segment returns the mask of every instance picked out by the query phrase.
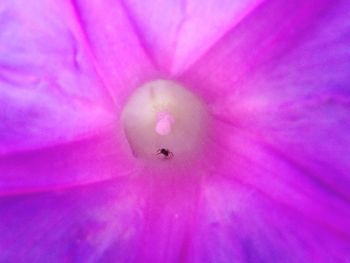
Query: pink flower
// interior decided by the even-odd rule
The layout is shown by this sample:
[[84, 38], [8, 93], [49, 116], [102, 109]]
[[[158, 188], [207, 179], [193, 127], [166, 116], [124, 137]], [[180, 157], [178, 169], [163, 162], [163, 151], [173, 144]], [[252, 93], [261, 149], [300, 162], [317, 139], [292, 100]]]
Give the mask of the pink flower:
[[[73, 0], [69, 1], [29, 0], [2, 0], [0, 7], [0, 262], [318, 262], [350, 262], [350, 176], [350, 111], [350, 1], [310, 0], [283, 1], [279, 0], [195, 0], [191, 1], [171, 0]], [[137, 87], [159, 78], [178, 82], [206, 104], [211, 121], [206, 124], [209, 132], [198, 139], [203, 148], [188, 159], [175, 153], [173, 160], [158, 160], [163, 167], [146, 165], [133, 155], [124, 133], [120, 117], [126, 103]], [[165, 111], [159, 115], [159, 134], [166, 135], [179, 122]], [[181, 147], [188, 142], [182, 141], [175, 146]]]

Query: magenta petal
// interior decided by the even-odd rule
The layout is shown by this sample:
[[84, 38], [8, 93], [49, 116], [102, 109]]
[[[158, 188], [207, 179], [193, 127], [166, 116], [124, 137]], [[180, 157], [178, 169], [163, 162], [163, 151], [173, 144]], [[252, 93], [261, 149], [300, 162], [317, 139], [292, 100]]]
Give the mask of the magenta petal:
[[[299, 0], [291, 2], [283, 2], [278, 0], [264, 1], [261, 5], [260, 5], [235, 27], [223, 37], [187, 71], [183, 77], [184, 81], [190, 82], [194, 85], [208, 93], [206, 97], [213, 98], [213, 94], [219, 98], [225, 97], [226, 93], [230, 93], [234, 90], [242, 89], [242, 81], [251, 78], [251, 74], [258, 70], [261, 70], [279, 64], [279, 58], [288, 53], [306, 41], [315, 41], [314, 35], [314, 31], [319, 29], [320, 23], [328, 23], [329, 18], [336, 19], [339, 14], [342, 20], [346, 21], [348, 15], [337, 12], [332, 15], [333, 9], [337, 6], [334, 1], [325, 0], [317, 1], [307, 1]], [[322, 42], [325, 37], [333, 37], [325, 35], [317, 39]], [[334, 33], [338, 32], [338, 28], [334, 28]]]
[[[242, 84], [240, 94], [229, 96], [227, 100], [217, 102], [230, 107], [230, 118], [235, 119], [248, 129], [258, 135], [261, 140], [265, 140], [280, 156], [287, 156], [288, 160], [308, 175], [342, 196], [350, 198], [349, 188], [350, 184], [350, 164], [348, 160], [350, 153], [350, 140], [348, 131], [350, 126], [349, 109], [350, 94], [348, 89], [349, 85], [350, 51], [349, 47], [350, 41], [349, 33], [350, 23], [350, 8], [348, 4], [334, 7], [318, 22], [318, 27], [313, 31], [298, 45], [274, 64], [251, 76], [251, 78]], [[219, 115], [225, 116], [224, 109]]]
[[64, 191], [27, 195], [18, 198], [14, 197], [2, 198], [0, 202], [0, 250], [0, 262], [115, 262], [116, 258], [120, 262], [130, 262], [135, 256], [135, 248], [141, 234], [142, 219], [138, 211], [138, 204], [139, 198], [136, 193], [129, 188], [127, 182], [121, 180], [100, 184], [96, 184]]
[[[243, 133], [226, 125], [222, 125], [221, 128], [227, 139], [226, 143], [230, 148], [230, 156], [225, 158], [225, 162], [230, 164], [223, 166], [217, 173], [228, 180], [239, 182], [252, 191], [261, 193], [278, 205], [282, 205], [292, 213], [296, 213], [317, 227], [328, 230], [336, 235], [341, 235], [350, 239], [350, 226], [347, 218], [350, 217], [348, 198], [341, 193], [334, 190], [332, 184], [326, 184], [322, 182], [323, 178], [327, 175], [327, 170], [322, 174], [308, 172], [307, 168], [292, 160], [288, 153], [282, 154], [277, 150], [277, 145], [273, 146], [263, 143], [261, 139], [257, 140], [255, 137], [248, 133]], [[221, 149], [222, 153], [218, 152], [219, 156], [223, 156], [227, 149]], [[342, 174], [336, 174], [341, 180]], [[308, 158], [309, 162], [312, 163], [312, 159]], [[283, 147], [283, 143], [278, 146]]]
[[[223, 204], [215, 223], [218, 230], [211, 235], [206, 235], [210, 224], [202, 226], [202, 235], [207, 237], [207, 243], [215, 248], [211, 255], [218, 256], [215, 252], [227, 255], [232, 251], [233, 256], [249, 262], [341, 262], [349, 257], [350, 224], [348, 219], [350, 215], [350, 175], [349, 99], [350, 37], [350, 7], [348, 1], [303, 1], [291, 2], [271, 1], [260, 6], [236, 28], [228, 34], [207, 54], [182, 76], [183, 80], [199, 90], [208, 101], [217, 123], [217, 137], [224, 141], [214, 155], [221, 156], [223, 164], [217, 174], [223, 176], [228, 180], [241, 183], [243, 188], [250, 189], [252, 198], [240, 200], [249, 207], [248, 213], [241, 215], [242, 209], [234, 213], [231, 208], [241, 187], [227, 188], [227, 194], [219, 183], [213, 179], [213, 184], [219, 184], [215, 190], [217, 197]], [[209, 196], [206, 199], [209, 219], [213, 215], [220, 203]], [[233, 249], [246, 241], [247, 253]], [[202, 253], [208, 256], [207, 252], [202, 248]], [[256, 255], [254, 259], [245, 254]]]
[[63, 191], [53, 191], [45, 193], [7, 197], [2, 197], [0, 201], [0, 250], [0, 262], [14, 261], [19, 262], [62, 262], [66, 261], [71, 262], [138, 262], [189, 262], [193, 237], [191, 232], [195, 229], [196, 219], [196, 208], [199, 186], [193, 179], [182, 178], [176, 182], [169, 180], [169, 177], [158, 180], [145, 172], [144, 177], [133, 178], [126, 177]]
[[130, 15], [135, 22], [138, 29], [147, 46], [150, 50], [157, 63], [161, 68], [174, 74], [181, 72], [197, 59], [203, 53], [219, 38], [230, 28], [235, 25], [261, 2], [261, 0], [250, 0], [232, 1], [228, 0], [186, 1], [178, 0], [174, 1], [150, 0], [125, 0], [126, 8], [130, 11]]
[[[288, 206], [251, 187], [227, 178], [215, 179], [209, 179], [202, 192], [202, 196], [199, 207], [198, 221], [196, 225], [195, 237], [194, 262], [278, 262], [301, 263], [317, 262], [321, 263], [336, 262], [342, 262], [346, 258], [350, 257], [350, 248], [349, 237], [343, 232], [335, 232], [323, 224], [328, 218], [329, 214], [335, 213], [339, 216], [346, 216], [335, 210], [329, 210], [325, 213], [323, 218], [315, 218], [311, 220], [304, 214], [297, 210], [292, 209]], [[296, 196], [288, 195], [288, 199], [296, 199]], [[299, 207], [304, 206], [303, 202], [299, 200]], [[343, 217], [344, 223], [347, 218]], [[294, 189], [299, 191], [302, 189]]]
[[27, 192], [47, 191], [75, 186], [104, 180], [117, 177], [130, 176], [133, 166], [130, 162], [130, 156], [127, 155], [128, 151], [125, 144], [117, 139], [114, 130], [112, 131], [89, 137], [91, 138], [81, 140], [25, 152], [9, 154], [0, 158], [0, 195], [13, 194]]
[[[302, 35], [297, 36], [292, 30], [289, 37], [278, 30], [281, 35], [273, 45], [269, 37], [265, 40], [273, 46], [265, 53], [243, 52], [241, 43], [256, 43], [254, 35], [241, 35], [235, 31], [217, 51], [210, 54], [187, 74], [183, 78], [196, 84], [207, 91], [202, 91], [211, 102], [211, 109], [217, 118], [242, 129], [264, 145], [272, 149], [274, 155], [285, 158], [289, 163], [305, 173], [305, 175], [317, 181], [339, 195], [350, 198], [348, 189], [350, 185], [350, 165], [348, 158], [350, 154], [348, 130], [350, 126], [349, 111], [349, 81], [350, 53], [349, 44], [350, 12], [349, 3], [345, 2], [330, 5], [321, 12], [316, 10], [321, 6], [315, 4], [316, 9], [309, 3], [287, 11], [290, 16], [284, 16], [280, 23], [275, 20], [279, 16], [271, 16], [271, 29], [269, 35], [274, 36], [274, 25], [283, 25], [282, 21], [287, 25], [295, 21], [300, 30], [304, 28], [297, 23], [296, 14], [303, 13], [303, 19], [309, 18]], [[255, 14], [258, 20], [250, 19], [257, 25], [261, 14], [267, 17], [266, 10], [262, 9]], [[235, 54], [241, 54], [241, 60], [231, 60]], [[238, 43], [232, 37], [236, 34], [241, 37]], [[232, 50], [232, 56], [222, 56], [224, 51], [228, 54]], [[281, 12], [286, 10], [275, 3]], [[214, 63], [223, 67], [213, 68]], [[248, 18], [246, 27], [251, 23]], [[254, 57], [258, 63], [254, 64]], [[249, 27], [245, 29], [249, 32]]]
[[[149, 77], [152, 68], [141, 44], [119, 3], [108, 1], [72, 1], [73, 5], [67, 2], [51, 3], [42, 0], [30, 2], [17, 0], [2, 2], [0, 12], [1, 25], [0, 66], [0, 133], [1, 137], [0, 154], [18, 150], [34, 148], [82, 138], [98, 132], [115, 119], [122, 103], [130, 90]], [[118, 108], [113, 105], [111, 95]]]
[[124, 102], [131, 89], [136, 87], [144, 82], [155, 76], [154, 68], [148, 56], [148, 50], [144, 48], [144, 44], [139, 37], [130, 18], [124, 8], [122, 1], [108, 0], [76, 0], [71, 2], [76, 18], [85, 40], [85, 45], [88, 46], [95, 59], [93, 63], [98, 73], [103, 79], [104, 83], [112, 95], [118, 108], [122, 102]]
[[[72, 24], [80, 38], [88, 62], [93, 60], [92, 67], [87, 70], [92, 82], [85, 81], [90, 89], [75, 93], [71, 87], [86, 87], [82, 85], [69, 85], [67, 100], [59, 88], [59, 103], [48, 102], [42, 111], [34, 111], [34, 117], [47, 112], [47, 107], [70, 104], [72, 99], [83, 97], [94, 102], [85, 118], [75, 114], [83, 112], [76, 104], [55, 123], [52, 127], [58, 126], [58, 135], [51, 137], [52, 130], [43, 128], [39, 125], [29, 127], [16, 145], [11, 127], [19, 128], [17, 118], [9, 118], [1, 132], [11, 131], [1, 153], [13, 152], [0, 157], [0, 192], [12, 195], [0, 198], [0, 261], [7, 262], [116, 262], [321, 262], [341, 262], [349, 258], [350, 244], [349, 176], [348, 99], [349, 68], [348, 6], [338, 8], [330, 1], [304, 1], [290, 2], [272, 1], [263, 4], [225, 37], [189, 71], [181, 77], [190, 87], [197, 88], [207, 101], [214, 116], [212, 147], [198, 167], [190, 163], [185, 171], [158, 174], [146, 168], [135, 170], [128, 163], [117, 133], [108, 134], [101, 133], [112, 119], [110, 94], [118, 108], [130, 89], [153, 74], [140, 38], [131, 33], [134, 16], [131, 2], [126, 3], [130, 14], [125, 14], [119, 1], [72, 1], [75, 5], [62, 11], [62, 16], [76, 12]], [[16, 104], [28, 86], [16, 83], [9, 86], [1, 85], [1, 101], [7, 105], [1, 112], [14, 112], [20, 117], [22, 103]], [[165, 63], [174, 74], [180, 72], [195, 60], [197, 55], [186, 56], [192, 52], [189, 43], [179, 45], [179, 62], [167, 57], [169, 50], [161, 51], [166, 58], [158, 63]], [[118, 179], [70, 189], [61, 188], [109, 179], [112, 175]], [[28, 123], [46, 124], [56, 114], [49, 114], [47, 118], [34, 118]], [[33, 191], [52, 190], [46, 193], [15, 195], [22, 191]], [[32, 107], [24, 107], [25, 120], [29, 118]], [[91, 130], [69, 124], [86, 123]], [[61, 130], [66, 118], [70, 133]], [[61, 68], [52, 71], [49, 66], [48, 77], [54, 72], [65, 72]], [[51, 85], [33, 86], [35, 92]], [[101, 109], [102, 115], [94, 115], [92, 109]], [[58, 63], [39, 63], [39, 68], [49, 65]], [[41, 3], [25, 10], [44, 7]], [[155, 54], [164, 47], [157, 44]], [[207, 48], [196, 46], [201, 53]], [[12, 93], [20, 85], [21, 92]], [[36, 60], [28, 67], [33, 70]], [[44, 138], [41, 143], [36, 142], [37, 138]], [[37, 105], [38, 101], [33, 99], [32, 105]], [[33, 151], [24, 152], [23, 147]], [[22, 56], [17, 61], [26, 61]], [[75, 130], [84, 130], [77, 135]], [[15, 56], [8, 61], [16, 61]]]
[[92, 58], [83, 46], [80, 34], [74, 26], [75, 22], [66, 6], [63, 2], [52, 4], [45, 1], [34, 1], [30, 4], [26, 1], [2, 1], [0, 9], [1, 30], [0, 39], [0, 135], [0, 155], [8, 152], [41, 147], [84, 137], [88, 134], [97, 132], [110, 122], [113, 117], [111, 113], [112, 105], [112, 100], [106, 91], [91, 62]]

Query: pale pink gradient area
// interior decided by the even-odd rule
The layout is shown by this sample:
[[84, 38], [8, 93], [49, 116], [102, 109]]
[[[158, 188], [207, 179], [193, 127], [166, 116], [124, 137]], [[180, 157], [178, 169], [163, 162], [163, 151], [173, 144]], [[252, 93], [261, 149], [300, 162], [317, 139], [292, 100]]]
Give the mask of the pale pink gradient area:
[[[60, 1], [38, 0], [33, 1], [3, 0], [0, 7], [0, 262], [243, 262], [333, 263], [350, 261], [350, 164], [349, 110], [350, 94], [350, 5], [348, 1], [309, 0], [285, 1], [276, 0], [254, 1], [188, 1], [84, 0]], [[179, 81], [205, 102], [212, 117], [209, 137], [202, 143], [206, 146], [196, 161], [157, 169], [142, 165], [132, 157], [119, 122], [120, 113], [132, 91], [145, 82], [157, 78], [164, 78]]]

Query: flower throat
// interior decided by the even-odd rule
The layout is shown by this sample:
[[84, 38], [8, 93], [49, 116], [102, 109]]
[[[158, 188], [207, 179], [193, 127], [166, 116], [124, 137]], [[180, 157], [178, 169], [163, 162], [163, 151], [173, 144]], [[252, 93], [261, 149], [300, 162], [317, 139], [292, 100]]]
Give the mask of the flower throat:
[[133, 154], [137, 158], [141, 158], [146, 160], [163, 161], [187, 160], [199, 154], [203, 145], [203, 139], [206, 135], [206, 130], [208, 117], [206, 109], [201, 100], [187, 89], [175, 82], [167, 80], [156, 80], [147, 83], [136, 89], [127, 102], [122, 113], [122, 122], [126, 138]]

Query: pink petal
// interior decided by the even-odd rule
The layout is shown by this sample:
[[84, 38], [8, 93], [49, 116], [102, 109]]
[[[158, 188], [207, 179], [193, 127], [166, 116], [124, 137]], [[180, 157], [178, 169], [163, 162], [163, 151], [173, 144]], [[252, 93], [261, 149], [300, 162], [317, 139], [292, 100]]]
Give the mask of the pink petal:
[[[269, 76], [264, 73], [254, 75], [245, 85], [247, 89], [240, 95], [241, 107], [243, 111], [241, 117], [247, 121], [246, 127], [259, 134], [283, 155], [288, 155], [289, 159], [308, 173], [337, 193], [350, 198], [348, 188], [350, 184], [350, 164], [348, 160], [350, 153], [350, 140], [348, 132], [350, 126], [349, 109], [349, 94], [348, 89], [349, 83], [350, 54], [349, 49], [350, 39], [348, 34], [350, 26], [350, 5], [344, 6], [340, 5], [329, 12], [319, 24], [316, 30], [302, 43], [279, 61], [279, 65], [269, 69]], [[253, 109], [251, 101], [255, 101]]]
[[0, 131], [1, 138], [0, 147], [0, 155], [5, 153], [49, 145], [84, 137], [88, 134], [97, 132], [111, 121], [113, 117], [111, 113], [112, 101], [102, 84], [91, 62], [92, 57], [81, 43], [81, 36], [75, 25], [75, 20], [64, 2], [54, 4], [43, 1], [35, 1], [29, 5], [26, 1], [3, 1], [0, 8], [1, 29], [0, 42]]
[[[350, 180], [349, 173], [350, 140], [348, 131], [350, 126], [349, 111], [349, 79], [350, 57], [349, 47], [350, 7], [348, 2], [311, 1], [289, 2], [272, 1], [258, 8], [236, 28], [231, 32], [194, 66], [182, 76], [182, 80], [198, 90], [207, 100], [215, 117], [217, 134], [213, 140], [221, 139], [221, 144], [217, 143], [218, 150], [211, 153], [222, 158], [222, 166], [217, 175], [223, 175], [230, 181], [238, 181], [258, 198], [242, 200], [251, 212], [244, 213], [238, 208], [236, 219], [227, 200], [236, 200], [234, 190], [229, 189], [226, 194], [220, 185], [215, 188], [217, 198], [223, 200], [221, 210], [216, 220], [217, 232], [207, 236], [208, 225], [202, 227], [203, 234], [198, 239], [202, 241], [206, 235], [208, 247], [214, 246], [213, 252], [201, 251], [208, 257], [221, 255], [246, 260], [247, 256], [238, 249], [233, 249], [244, 242], [248, 243], [247, 254], [256, 255], [252, 262], [336, 262], [349, 257], [350, 226], [349, 221]], [[207, 196], [208, 218], [220, 205], [220, 201], [211, 201], [212, 196]], [[245, 222], [236, 226], [238, 221]], [[260, 195], [268, 200], [263, 201]]]
[[175, 75], [181, 72], [191, 64], [202, 54], [219, 38], [230, 28], [235, 25], [258, 5], [263, 0], [247, 0], [241, 1], [219, 0], [200, 1], [202, 0], [190, 1], [175, 0], [175, 1], [125, 0], [126, 8], [130, 11], [130, 15], [135, 22], [136, 26], [146, 45], [150, 50], [156, 62], [160, 66], [163, 71], [168, 71]]
[[[348, 131], [350, 124], [348, 107], [349, 99], [348, 95], [350, 59], [349, 47], [350, 9], [348, 3], [330, 5], [328, 9], [322, 9], [321, 13], [317, 10], [324, 1], [313, 5], [309, 3], [285, 10], [283, 4], [273, 3], [270, 9], [261, 9], [251, 18], [241, 25], [248, 32], [255, 32], [248, 26], [261, 24], [259, 18], [270, 17], [271, 29], [263, 27], [271, 37], [264, 40], [267, 44], [278, 36], [279, 42], [275, 42], [266, 53], [243, 52], [243, 44], [257, 44], [257, 36], [268, 36], [261, 31], [244, 34], [238, 29], [226, 38], [226, 44], [219, 45], [217, 51], [210, 54], [182, 78], [203, 89], [200, 92], [210, 100], [212, 110], [217, 118], [241, 129], [257, 141], [273, 149], [274, 153], [286, 159], [295, 166], [304, 171], [305, 175], [312, 178], [341, 196], [350, 198], [348, 188], [350, 184], [348, 155], [350, 156]], [[284, 32], [294, 32], [280, 26], [274, 35], [273, 27], [292, 24], [302, 32], [302, 36]], [[297, 22], [301, 16], [306, 22], [302, 28]], [[267, 10], [273, 14], [282, 14], [281, 22], [276, 15], [267, 16]], [[236, 62], [232, 62], [231, 57], [241, 54]], [[214, 64], [224, 66], [214, 69]], [[234, 39], [241, 39], [238, 43]]]
[[[217, 133], [211, 138], [215, 146], [206, 158], [214, 162], [203, 162], [201, 169], [191, 166], [181, 178], [172, 172], [156, 179], [151, 171], [139, 172], [136, 180], [126, 178], [69, 190], [2, 198], [0, 205], [0, 261], [48, 262], [83, 261], [109, 262], [117, 260], [121, 262], [233, 262], [321, 262], [341, 261], [349, 257], [350, 228], [348, 223], [349, 211], [346, 173], [349, 169], [345, 161], [348, 154], [346, 96], [348, 62], [346, 48], [330, 49], [325, 56], [311, 56], [320, 39], [325, 40], [326, 47], [334, 47], [328, 40], [336, 30], [335, 43], [348, 47], [347, 35], [340, 34], [342, 26], [348, 27], [343, 16], [345, 7], [324, 18], [327, 23], [311, 31], [310, 40], [284, 42], [257, 59], [248, 59], [246, 64], [235, 64], [230, 56], [222, 56], [234, 45], [220, 44], [216, 58], [212, 52], [188, 72], [193, 73], [182, 77], [192, 87], [197, 88], [209, 102], [216, 119], [214, 127]], [[54, 150], [48, 149], [34, 153], [9, 156], [0, 161], [0, 168], [6, 168], [7, 180], [1, 180], [5, 185], [5, 191], [16, 191], [20, 187], [37, 182], [27, 178], [26, 172], [34, 169], [41, 179], [36, 187], [45, 186], [45, 179], [52, 185], [59, 184], [48, 175], [70, 185], [71, 181], [83, 182], [82, 178], [109, 178], [102, 176], [131, 171], [131, 167], [120, 168], [123, 160], [112, 163], [120, 146], [109, 135], [85, 142], [63, 145]], [[294, 9], [285, 3], [271, 11], [286, 18], [288, 14], [301, 14], [306, 26], [320, 21], [316, 12], [308, 14], [306, 7], [324, 3], [311, 1]], [[116, 101], [125, 95], [112, 87], [110, 91]], [[104, 81], [113, 83], [115, 77], [106, 70], [103, 76]], [[322, 104], [319, 95], [337, 103]], [[292, 31], [287, 40], [299, 40]], [[238, 75], [232, 74], [232, 65], [238, 66]], [[227, 62], [217, 69], [213, 67], [215, 59], [218, 67], [220, 61]], [[318, 65], [321, 58], [326, 59], [325, 68]], [[334, 128], [336, 132], [334, 138], [326, 137]], [[288, 56], [280, 56], [287, 49], [291, 50]], [[251, 81], [243, 81], [250, 71]], [[241, 82], [236, 81], [235, 76], [242, 77]], [[273, 18], [269, 23], [279, 25]], [[337, 61], [330, 68], [329, 61]], [[334, 175], [334, 180], [329, 180], [329, 174]], [[340, 64], [339, 56], [346, 60]], [[246, 51], [253, 50], [249, 45]]]
[[[271, 262], [275, 259], [290, 262], [327, 262], [343, 258], [349, 255], [348, 230], [338, 232], [347, 221], [349, 211], [332, 197], [324, 203], [314, 203], [306, 214], [302, 207], [313, 200], [313, 195], [306, 194], [298, 204], [299, 208], [280, 201], [263, 193], [256, 188], [231, 179], [231, 174], [210, 174], [199, 179], [198, 175], [178, 178], [165, 177], [157, 178], [147, 172], [133, 179], [125, 177], [120, 179], [68, 190], [37, 194], [7, 197], [3, 197], [0, 202], [0, 235], [1, 261], [32, 261], [37, 258], [44, 262], [51, 261], [56, 262], [80, 260], [78, 261], [109, 262], [118, 258], [118, 262], [215, 262], [221, 261], [252, 262]], [[267, 170], [259, 169], [267, 160], [255, 161], [254, 166], [245, 155], [232, 154], [232, 167], [238, 165], [236, 171], [241, 171], [244, 167], [250, 173], [249, 167], [254, 167], [255, 175], [263, 175]], [[284, 193], [292, 203], [300, 197], [300, 188], [286, 185], [280, 190], [277, 185], [275, 191]], [[329, 220], [338, 216], [340, 220], [329, 226]], [[323, 210], [322, 217], [313, 213], [319, 209]], [[290, 192], [283, 192], [288, 187]], [[270, 162], [277, 162], [270, 158]]]
[[0, 154], [27, 149], [31, 149], [87, 137], [99, 132], [116, 120], [117, 114], [127, 94], [147, 77], [152, 68], [145, 53], [120, 5], [109, 1], [81, 1], [69, 3], [65, 1], [53, 3], [42, 0], [29, 2], [17, 0], [2, 2], [0, 12], [1, 25], [0, 66], [0, 133], [1, 137]]
[[116, 132], [117, 128], [89, 138], [67, 143], [25, 152], [9, 154], [0, 158], [0, 195], [4, 195], [28, 192], [48, 191], [96, 182], [112, 178], [119, 177], [129, 176], [133, 170], [134, 166], [128, 153], [126, 142], [121, 141], [117, 138], [121, 135]]
[[85, 43], [93, 54], [95, 59], [93, 63], [97, 71], [102, 78], [105, 85], [111, 93], [116, 104], [119, 110], [132, 89], [159, 75], [154, 69], [153, 65], [148, 56], [148, 51], [139, 37], [138, 32], [134, 27], [133, 21], [131, 21], [121, 1], [109, 0], [76, 0], [72, 1], [72, 9], [75, 12], [76, 20], [83, 34]]
[[[323, 224], [327, 220], [331, 213], [326, 213], [320, 218], [307, 218], [305, 214], [273, 199], [256, 189], [227, 178], [215, 179], [208, 178], [207, 183], [202, 192], [198, 220], [194, 234], [195, 238], [192, 262], [291, 262], [299, 263], [318, 262], [322, 263], [331, 262], [342, 262], [344, 258], [349, 258], [350, 254], [349, 236], [345, 237], [345, 233], [341, 232], [336, 233]], [[330, 210], [339, 216], [347, 215], [337, 210]], [[287, 195], [289, 199], [296, 199], [294, 195]], [[303, 201], [298, 206], [304, 206]]]
[[77, 188], [27, 195], [7, 197], [2, 197], [0, 201], [0, 246], [1, 250], [0, 261], [20, 261], [31, 262], [37, 260], [44, 262], [50, 261], [57, 262], [67, 261], [100, 262], [154, 262], [184, 262], [188, 257], [187, 247], [191, 245], [191, 229], [194, 229], [195, 207], [198, 195], [199, 185], [194, 176], [178, 178], [164, 177], [159, 181], [150, 174], [144, 173], [135, 178], [127, 177]]
[[[272, 201], [282, 205], [291, 212], [299, 214], [305, 219], [316, 226], [334, 233], [343, 235], [350, 239], [350, 226], [347, 219], [350, 215], [348, 199], [341, 194], [333, 190], [331, 185], [323, 184], [317, 173], [316, 174], [308, 173], [306, 168], [295, 162], [286, 154], [281, 154], [278, 150], [276, 145], [273, 147], [258, 140], [248, 133], [244, 133], [227, 125], [220, 125], [221, 135], [225, 136], [225, 142], [231, 151], [229, 156], [225, 155], [228, 149], [219, 144], [216, 154], [223, 157], [222, 167], [217, 173], [218, 177], [223, 177], [230, 181], [237, 182], [242, 184], [253, 192], [258, 192], [264, 195]], [[309, 158], [309, 163], [313, 160]]]
[[[203, 95], [209, 99], [216, 98], [224, 98], [227, 94], [242, 88], [242, 81], [249, 79], [254, 72], [279, 63], [279, 57], [284, 55], [297, 46], [303, 41], [308, 41], [304, 38], [309, 35], [310, 41], [314, 38], [310, 34], [314, 31], [320, 21], [325, 21], [325, 15], [329, 9], [335, 7], [334, 1], [325, 0], [317, 1], [304, 1], [300, 0], [286, 3], [278, 0], [272, 0], [266, 1], [260, 5], [242, 21], [228, 32], [205, 54], [189, 69], [182, 75], [182, 80], [188, 82], [203, 91]], [[341, 17], [346, 20], [346, 14]]]
[[97, 184], [64, 191], [26, 195], [19, 197], [3, 197], [0, 201], [0, 250], [0, 262], [112, 262], [118, 258], [118, 262], [126, 262], [135, 257], [135, 249], [141, 236], [142, 218], [138, 212], [139, 206], [137, 193], [130, 188], [126, 179], [117, 181], [112, 181], [102, 184]]

